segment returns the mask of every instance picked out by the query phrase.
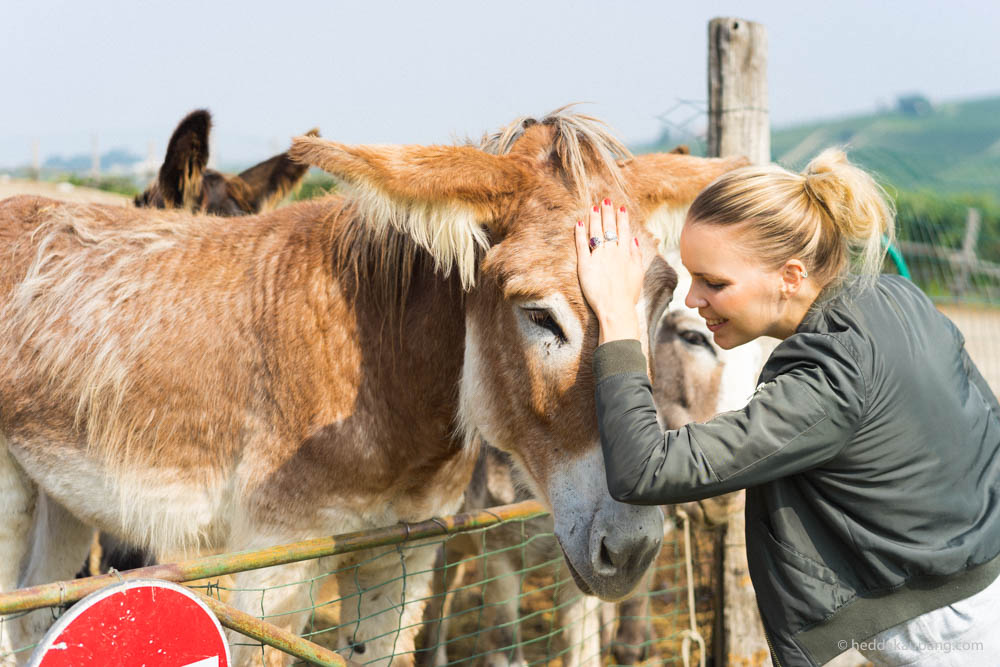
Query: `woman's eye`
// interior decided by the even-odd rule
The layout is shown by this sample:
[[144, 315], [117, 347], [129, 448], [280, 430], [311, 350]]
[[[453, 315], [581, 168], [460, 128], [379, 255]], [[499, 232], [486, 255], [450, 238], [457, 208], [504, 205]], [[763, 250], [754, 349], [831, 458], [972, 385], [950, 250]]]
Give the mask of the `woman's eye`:
[[551, 332], [561, 342], [566, 342], [567, 338], [558, 324], [547, 310], [541, 309], [525, 309], [530, 320], [536, 325]]
[[710, 289], [714, 291], [718, 291], [722, 289], [727, 286], [725, 283], [715, 283], [707, 281], [704, 281], [704, 284]]
[[688, 344], [705, 347], [715, 352], [707, 338], [704, 334], [698, 331], [690, 330], [686, 330], [679, 332], [679, 336]]

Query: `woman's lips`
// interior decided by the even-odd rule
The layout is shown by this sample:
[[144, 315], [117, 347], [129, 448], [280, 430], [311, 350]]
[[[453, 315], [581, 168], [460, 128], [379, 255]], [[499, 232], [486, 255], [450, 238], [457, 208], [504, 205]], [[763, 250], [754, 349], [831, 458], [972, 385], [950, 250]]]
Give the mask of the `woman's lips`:
[[706, 324], [709, 330], [714, 333], [720, 329], [728, 320], [724, 318], [717, 319], [706, 319]]

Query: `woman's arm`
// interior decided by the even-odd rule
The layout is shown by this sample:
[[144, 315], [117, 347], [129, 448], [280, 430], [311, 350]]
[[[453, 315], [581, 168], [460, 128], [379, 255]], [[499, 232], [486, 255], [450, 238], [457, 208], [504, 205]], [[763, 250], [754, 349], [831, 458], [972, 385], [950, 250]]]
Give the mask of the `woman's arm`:
[[598, 418], [610, 494], [618, 500], [638, 504], [664, 504], [696, 500], [756, 485], [813, 468], [835, 457], [851, 438], [864, 412], [865, 386], [859, 367], [845, 348], [831, 336], [820, 334], [795, 334], [775, 349], [762, 376], [774, 378], [760, 386], [743, 410], [724, 413], [705, 423], [694, 423], [677, 430], [662, 431], [657, 421], [644, 357], [637, 341], [616, 341], [600, 346], [594, 356]]

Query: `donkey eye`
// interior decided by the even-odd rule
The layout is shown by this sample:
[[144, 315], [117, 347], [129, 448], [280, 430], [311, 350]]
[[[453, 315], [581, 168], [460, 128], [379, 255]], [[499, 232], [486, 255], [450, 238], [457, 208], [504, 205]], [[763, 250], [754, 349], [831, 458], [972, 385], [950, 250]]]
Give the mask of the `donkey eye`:
[[525, 313], [534, 324], [551, 332], [562, 344], [568, 340], [561, 328], [552, 316], [549, 311], [542, 309], [525, 309]]
[[678, 335], [686, 342], [691, 345], [704, 347], [714, 353], [714, 349], [708, 339], [703, 333], [693, 330], [682, 330]]

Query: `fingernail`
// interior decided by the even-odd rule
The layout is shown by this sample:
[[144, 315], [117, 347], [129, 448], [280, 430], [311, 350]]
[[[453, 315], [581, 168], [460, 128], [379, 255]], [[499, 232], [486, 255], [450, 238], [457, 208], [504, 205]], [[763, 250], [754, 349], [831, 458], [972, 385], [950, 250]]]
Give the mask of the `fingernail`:
[[633, 240], [636, 247], [639, 247], [639, 243], [637, 237], [633, 237], [635, 238]]
[[623, 205], [622, 205], [619, 210], [623, 213], [626, 211], [626, 207]]
[[607, 206], [611, 204], [610, 199], [606, 198], [603, 200], [603, 204]]
[[595, 212], [599, 212], [599, 207], [598, 205], [594, 205], [593, 210]]
[[577, 226], [580, 227], [584, 226], [583, 225], [582, 219], [577, 221]]

